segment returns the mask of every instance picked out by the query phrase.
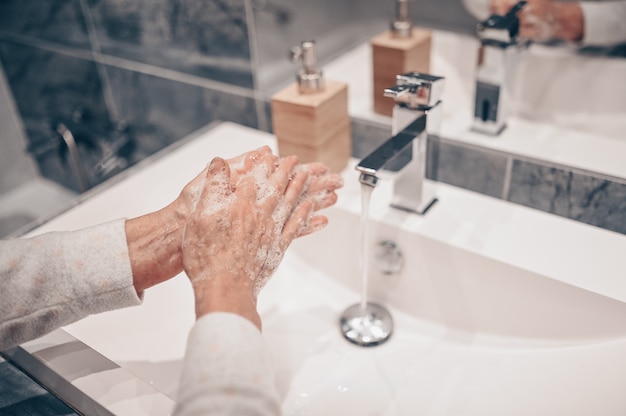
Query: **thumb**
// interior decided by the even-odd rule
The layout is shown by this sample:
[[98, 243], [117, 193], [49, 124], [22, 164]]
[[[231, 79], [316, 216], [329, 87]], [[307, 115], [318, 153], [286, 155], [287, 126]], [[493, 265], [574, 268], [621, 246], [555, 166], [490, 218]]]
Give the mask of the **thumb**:
[[224, 199], [232, 194], [231, 183], [231, 175], [229, 166], [224, 159], [217, 157], [210, 162], [204, 179], [200, 196], [196, 209], [201, 211], [214, 210], [224, 203]]

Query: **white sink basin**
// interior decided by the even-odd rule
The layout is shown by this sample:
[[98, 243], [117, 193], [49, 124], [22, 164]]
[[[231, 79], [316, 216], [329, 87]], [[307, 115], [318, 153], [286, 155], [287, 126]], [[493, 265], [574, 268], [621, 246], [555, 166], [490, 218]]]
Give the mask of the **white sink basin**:
[[[328, 211], [330, 225], [323, 231], [295, 242], [259, 299], [265, 337], [275, 362], [276, 380], [285, 415], [534, 415], [626, 415], [626, 275], [623, 268], [626, 236], [443, 185], [439, 186], [439, 201], [424, 218], [388, 209], [389, 182], [383, 181], [373, 194], [372, 244], [382, 239], [395, 242], [404, 253], [405, 265], [400, 275], [382, 276], [372, 264], [370, 298], [388, 307], [395, 319], [395, 331], [388, 343], [372, 348], [357, 347], [344, 340], [337, 325], [340, 313], [360, 299], [361, 284], [358, 268], [360, 198], [356, 172], [348, 168], [338, 205]], [[21, 364], [32, 371], [60, 396], [85, 405], [88, 414], [105, 410], [118, 415], [167, 415], [173, 408], [187, 335], [194, 321], [192, 291], [184, 274], [147, 291], [143, 306], [92, 316], [41, 339], [25, 344]], [[40, 228], [37, 232], [77, 228], [123, 216], [139, 215], [167, 204], [213, 155], [231, 156], [264, 144], [275, 145], [273, 136], [231, 124], [224, 124], [149, 165]]]
[[343, 339], [338, 328], [338, 318], [344, 308], [359, 301], [360, 281], [358, 268], [359, 220], [356, 215], [340, 210], [333, 210], [329, 229], [296, 243], [264, 295], [262, 305], [265, 336], [275, 357], [279, 390], [284, 396], [284, 410], [287, 415], [577, 415], [618, 415], [626, 413], [626, 400], [620, 392], [626, 380], [626, 304], [451, 247], [380, 223], [373, 240], [386, 239], [395, 241], [404, 253], [406, 263], [402, 273], [393, 277], [375, 273], [370, 282], [372, 299], [389, 307], [396, 324], [395, 332], [386, 344], [371, 349], [354, 346]]

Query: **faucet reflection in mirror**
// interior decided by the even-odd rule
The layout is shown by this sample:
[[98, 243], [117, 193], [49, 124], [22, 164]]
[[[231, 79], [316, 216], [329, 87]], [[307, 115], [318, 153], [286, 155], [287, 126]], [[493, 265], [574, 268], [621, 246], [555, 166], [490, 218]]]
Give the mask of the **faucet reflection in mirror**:
[[388, 163], [411, 145], [412, 153], [411, 159], [396, 175], [394, 182], [394, 190], [391, 206], [403, 210], [423, 214], [436, 202], [433, 186], [426, 179], [427, 140], [429, 135], [438, 135], [441, 116], [441, 99], [445, 78], [416, 72], [410, 72], [396, 77], [396, 86], [385, 89], [385, 95], [394, 99], [396, 103], [392, 117], [392, 137], [363, 159], [355, 169], [361, 172], [360, 182], [375, 187], [379, 177], [379, 173]]
[[[107, 128], [103, 130], [90, 129], [82, 120], [82, 112], [77, 110], [71, 119], [63, 119], [55, 120], [50, 123], [51, 132], [49, 141], [45, 146], [58, 149], [62, 163], [68, 167], [69, 171], [78, 185], [78, 191], [84, 192], [127, 168], [130, 164], [129, 159], [135, 144], [129, 125], [125, 120], [107, 123]], [[31, 152], [44, 151], [31, 146]]]
[[474, 109], [474, 118], [472, 129], [477, 132], [492, 135], [498, 135], [505, 129], [511, 98], [511, 94], [515, 70], [522, 51], [526, 49], [527, 44], [520, 42], [518, 35], [520, 22], [517, 15], [526, 2], [521, 0], [505, 16], [493, 15], [477, 25], [477, 33], [480, 40], [480, 47], [478, 57], [478, 66], [476, 74], [476, 87]]

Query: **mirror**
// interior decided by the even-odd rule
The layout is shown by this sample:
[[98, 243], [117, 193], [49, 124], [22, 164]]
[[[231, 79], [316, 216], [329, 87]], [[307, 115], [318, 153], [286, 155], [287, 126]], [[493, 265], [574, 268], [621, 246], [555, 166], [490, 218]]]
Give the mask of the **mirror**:
[[[626, 80], [626, 42], [609, 47], [583, 46], [554, 42], [531, 45], [524, 53], [516, 69], [509, 128], [499, 137], [481, 136], [470, 131], [474, 100], [476, 66], [479, 44], [476, 34], [476, 8], [486, 8], [487, 0], [449, 0], [433, 2], [416, 0], [409, 2], [410, 12], [416, 26], [433, 30], [431, 73], [445, 77], [443, 137], [469, 145], [517, 155], [551, 164], [566, 166], [615, 178], [626, 178], [626, 164], [621, 160], [626, 151]], [[297, 68], [286, 60], [286, 51], [303, 37], [317, 39], [326, 78], [348, 82], [350, 90], [350, 111], [353, 118], [388, 126], [390, 119], [372, 112], [371, 93], [371, 56], [369, 39], [387, 29], [394, 12], [393, 1], [357, 0], [337, 2], [330, 1], [314, 4], [302, 1], [269, 0], [257, 3], [255, 12], [258, 35], [260, 88], [266, 98], [293, 80], [293, 74]], [[290, 16], [277, 25], [276, 17], [270, 18], [269, 10], [282, 10], [284, 16]], [[320, 8], [325, 10], [325, 18], [321, 23], [314, 18]]]
[[[296, 67], [287, 61], [287, 51], [302, 40], [316, 40], [321, 64], [326, 64], [340, 57], [343, 53], [360, 45], [379, 33], [387, 29], [394, 12], [394, 0], [346, 0], [342, 1], [324, 0], [313, 2], [302, 0], [253, 0], [252, 4], [256, 31], [258, 86], [266, 97], [293, 80]], [[458, 0], [439, 0], [435, 2], [420, 0], [411, 2], [410, 11], [415, 22], [435, 29], [448, 30], [468, 35], [475, 33], [475, 20], [461, 5]]]
[[[0, 221], [17, 229], [28, 221], [31, 227], [90, 196], [81, 192], [79, 169], [74, 169], [59, 134], [59, 120], [78, 135], [78, 131], [68, 124], [78, 118], [90, 133], [98, 133], [94, 142], [86, 132], [78, 145], [88, 167], [87, 178], [91, 184], [102, 183], [123, 170], [217, 120], [230, 121], [268, 131], [267, 104], [271, 95], [293, 81], [297, 67], [286, 59], [287, 51], [304, 39], [317, 40], [320, 60], [327, 78], [350, 83], [350, 111], [354, 121], [375, 126], [381, 134], [387, 134], [391, 119], [372, 112], [371, 63], [368, 40], [387, 29], [394, 13], [394, 0], [252, 0], [175, 2], [168, 0], [137, 0], [129, 10], [112, 0], [93, 2], [64, 2], [58, 7], [34, 0], [0, 2], [0, 169]], [[482, 136], [469, 132], [477, 54], [476, 20], [458, 0], [409, 0], [410, 14], [417, 26], [433, 30], [432, 73], [446, 77], [443, 134], [449, 141], [525, 159], [542, 161], [547, 166], [568, 166], [612, 178], [626, 178], [624, 127], [623, 116], [626, 106], [625, 58], [617, 57], [620, 50], [580, 49], [559, 45], [533, 45], [519, 69], [523, 75], [514, 92], [519, 103], [509, 128], [499, 137]], [[34, 185], [25, 211], [7, 200], [25, 191], [26, 185]], [[541, 135], [531, 129], [540, 126]], [[30, 213], [35, 208], [46, 211]], [[462, 168], [477, 170], [474, 165]]]
[[3, 128], [0, 142], [2, 147], [0, 154], [0, 238], [11, 234], [29, 225], [48, 218], [68, 208], [78, 194], [52, 181], [43, 178], [38, 172], [35, 164], [25, 151], [27, 144], [21, 129], [21, 123], [17, 122], [18, 118], [2, 68], [0, 66], [0, 124]]

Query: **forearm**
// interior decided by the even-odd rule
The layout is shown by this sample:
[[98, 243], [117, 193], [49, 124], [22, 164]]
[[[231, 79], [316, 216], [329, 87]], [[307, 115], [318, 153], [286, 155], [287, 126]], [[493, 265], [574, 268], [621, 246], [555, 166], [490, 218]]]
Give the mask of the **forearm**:
[[176, 275], [182, 271], [182, 256], [181, 243], [187, 214], [174, 203], [158, 211], [126, 221], [125, 228], [134, 286], [139, 293], [150, 287], [166, 280]]
[[34, 238], [0, 241], [0, 280], [2, 287], [0, 295], [0, 350], [8, 348], [43, 335], [55, 329], [95, 313], [139, 304], [140, 300], [133, 285], [125, 237], [123, 220], [120, 220], [77, 231], [48, 233]]
[[575, 2], [560, 2], [555, 4], [555, 17], [558, 23], [556, 27], [555, 37], [564, 40], [572, 42], [578, 42], [582, 40], [584, 36], [584, 32], [585, 28], [584, 23], [583, 12], [579, 3]]

